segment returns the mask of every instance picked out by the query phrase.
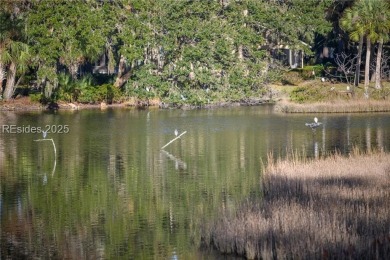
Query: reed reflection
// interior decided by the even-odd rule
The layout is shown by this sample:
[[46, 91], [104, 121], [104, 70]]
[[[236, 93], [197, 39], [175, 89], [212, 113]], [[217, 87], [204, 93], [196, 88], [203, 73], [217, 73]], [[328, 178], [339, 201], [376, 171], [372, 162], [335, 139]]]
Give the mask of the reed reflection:
[[[54, 252], [58, 258], [82, 258], [87, 254], [93, 258], [166, 258], [174, 253], [180, 258], [192, 249], [197, 237], [198, 227], [205, 218], [212, 219], [221, 207], [234, 210], [236, 204], [249, 196], [260, 196], [259, 180], [261, 173], [261, 163], [266, 161], [267, 154], [272, 151], [275, 156], [283, 157], [289, 151], [306, 151], [307, 156], [317, 158], [336, 149], [346, 154], [353, 146], [390, 149], [390, 115], [324, 115], [318, 116], [322, 126], [314, 133], [304, 124], [314, 116], [274, 114], [268, 107], [183, 111], [145, 111], [129, 110], [79, 111], [70, 113], [14, 115], [9, 117], [11, 122], [21, 125], [26, 124], [60, 123], [70, 125], [70, 134], [53, 136], [57, 147], [57, 167], [54, 176], [46, 175], [53, 167], [53, 149], [51, 145], [38, 145], [32, 141], [38, 137], [31, 135], [0, 135], [0, 179], [1, 251], [6, 253], [5, 257], [17, 256], [17, 250], [28, 253], [24, 257], [50, 258]], [[187, 134], [164, 150], [159, 149], [175, 136], [173, 131], [175, 129], [188, 130]], [[34, 242], [33, 237], [41, 238]]]

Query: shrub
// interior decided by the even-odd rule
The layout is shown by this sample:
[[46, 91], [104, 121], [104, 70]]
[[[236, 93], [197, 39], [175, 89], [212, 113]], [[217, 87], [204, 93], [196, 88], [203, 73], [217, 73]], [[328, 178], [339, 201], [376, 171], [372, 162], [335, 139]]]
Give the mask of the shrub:
[[[314, 79], [317, 76], [322, 76], [324, 72], [324, 67], [321, 63], [320, 65], [306, 66], [301, 69], [301, 74], [302, 78], [306, 80], [310, 79]], [[314, 70], [314, 74], [313, 76], [313, 72]]]
[[82, 89], [79, 96], [78, 97], [77, 101], [83, 103], [98, 103], [104, 101], [108, 103], [113, 103], [118, 102], [121, 100], [122, 94], [120, 89], [113, 86], [114, 85], [108, 84], [104, 84], [100, 86], [90, 86]]
[[[319, 76], [323, 76], [325, 69], [324, 65], [320, 64], [318, 65], [306, 66], [302, 68], [296, 69], [291, 70], [287, 72], [285, 72], [281, 80], [282, 84], [297, 85], [301, 83], [305, 80], [314, 79]], [[314, 75], [313, 73], [314, 70]]]
[[34, 94], [30, 94], [29, 97], [32, 102], [42, 102], [44, 95], [41, 93], [32, 93]]
[[58, 89], [53, 93], [54, 95], [54, 99], [64, 100], [65, 101], [69, 102], [73, 102], [75, 98], [74, 96], [75, 94], [75, 83], [74, 81], [69, 74], [64, 73], [60, 73], [58, 76]]
[[376, 100], [385, 99], [387, 99], [390, 94], [390, 87], [388, 86], [382, 86], [382, 88], [380, 89], [374, 89], [371, 94], [371, 97]]
[[284, 73], [283, 77], [282, 78], [281, 83], [284, 85], [297, 85], [303, 82], [304, 79], [303, 78], [299, 70], [291, 70], [289, 71]]
[[326, 99], [326, 95], [325, 91], [320, 88], [322, 87], [317, 86], [310, 85], [306, 86], [301, 86], [297, 87], [291, 91], [290, 96], [291, 100], [296, 102], [301, 103], [312, 101], [322, 101]]

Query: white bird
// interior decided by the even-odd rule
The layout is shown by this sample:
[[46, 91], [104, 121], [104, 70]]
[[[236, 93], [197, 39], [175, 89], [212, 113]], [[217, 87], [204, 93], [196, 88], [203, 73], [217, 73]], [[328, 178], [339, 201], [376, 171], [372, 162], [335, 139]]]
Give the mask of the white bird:
[[175, 136], [178, 136], [178, 130], [176, 128], [174, 132]]
[[318, 118], [316, 117], [314, 117], [314, 123], [305, 123], [305, 125], [310, 127], [314, 132], [318, 126], [319, 127], [322, 123], [320, 122], [318, 122]]
[[325, 82], [325, 78], [323, 76], [321, 79], [322, 82]]
[[43, 138], [46, 139], [47, 134], [48, 130], [44, 131], [43, 132]]

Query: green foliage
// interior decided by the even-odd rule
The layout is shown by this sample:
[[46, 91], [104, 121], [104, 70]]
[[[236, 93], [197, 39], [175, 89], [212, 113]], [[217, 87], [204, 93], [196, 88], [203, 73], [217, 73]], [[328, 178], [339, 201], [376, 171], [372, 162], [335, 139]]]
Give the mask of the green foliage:
[[111, 84], [103, 84], [105, 85], [95, 86], [89, 86], [82, 89], [78, 97], [77, 101], [83, 103], [91, 103], [89, 104], [99, 103], [104, 101], [110, 104], [112, 103], [119, 102], [121, 99], [122, 95], [121, 90], [115, 87]]
[[[367, 92], [369, 83], [370, 57], [371, 42], [374, 43], [379, 42], [381, 47], [378, 49], [381, 49], [383, 42], [389, 39], [390, 25], [390, 6], [387, 0], [357, 0], [350, 8], [346, 9], [340, 21], [340, 25], [345, 31], [349, 33], [350, 38], [354, 41], [359, 41], [359, 55], [361, 55], [363, 40], [365, 37], [367, 46], [366, 51], [365, 74], [365, 88]], [[378, 58], [376, 66], [378, 70], [376, 78], [376, 85], [379, 86], [380, 84], [379, 80], [380, 76], [380, 53], [378, 50]]]
[[145, 65], [134, 73], [125, 87], [127, 95], [137, 97], [142, 99], [153, 98], [157, 96], [156, 90], [162, 86], [162, 80], [160, 76], [156, 74], [154, 66], [149, 66]]
[[[132, 72], [124, 91], [129, 95], [147, 99], [155, 97], [184, 100], [181, 96], [190, 91], [186, 100], [199, 104], [211, 98], [203, 99], [202, 95], [191, 95], [192, 91], [223, 91], [242, 97], [260, 92], [266, 83], [281, 80], [281, 70], [268, 69], [268, 50], [263, 46], [273, 47], [283, 44], [310, 51], [308, 46], [313, 43], [315, 34], [325, 34], [330, 28], [330, 24], [325, 18], [324, 12], [331, 4], [332, 0], [314, 1], [291, 0], [287, 1], [246, 0], [242, 1], [186, 1], [156, 0], [80, 1], [43, 0], [30, 2], [25, 20], [29, 42], [35, 57], [34, 61], [38, 80], [44, 83], [45, 96], [49, 97], [55, 92], [54, 98], [71, 102], [76, 101], [80, 98], [88, 102], [99, 99], [91, 94], [92, 89], [89, 85], [97, 85], [77, 81], [79, 67], [84, 64], [92, 64], [104, 54], [109, 74], [116, 74], [119, 78], [128, 72]], [[121, 57], [123, 66], [118, 66]]]
[[351, 8], [349, 8], [344, 12], [343, 16], [340, 21], [340, 24], [343, 29], [350, 33], [350, 38], [354, 41], [359, 41], [360, 37], [363, 36], [370, 38], [371, 42], [376, 42], [380, 39], [384, 37], [388, 38], [388, 33], [390, 29], [390, 23], [388, 19], [390, 12], [389, 8], [389, 4], [384, 0], [357, 0]]
[[43, 97], [44, 96], [40, 93], [33, 93], [35, 94], [30, 94], [29, 96], [31, 101], [34, 102], [41, 102]]
[[63, 100], [68, 102], [72, 102], [76, 99], [77, 99], [75, 91], [75, 83], [69, 74], [64, 73], [60, 73], [58, 76], [58, 82], [59, 88], [56, 94], [57, 94], [58, 99]]
[[[303, 80], [315, 79], [315, 77], [319, 77], [324, 75], [325, 67], [325, 66], [321, 64], [317, 64], [319, 65], [306, 66], [301, 69], [295, 69], [295, 71], [298, 71]], [[331, 67], [327, 67], [328, 70]]]
[[33, 4], [32, 9], [27, 20], [29, 28], [28, 32], [34, 46], [34, 50], [39, 54], [39, 58], [46, 63], [51, 64], [58, 61], [66, 66], [72, 74], [73, 66], [83, 63], [83, 59], [92, 59], [96, 58], [101, 54], [105, 41], [103, 12], [97, 12], [90, 3], [82, 1], [59, 1], [54, 9], [52, 0], [45, 0]]
[[304, 79], [309, 79], [314, 77], [315, 76], [322, 76], [324, 72], [325, 66], [321, 64], [317, 64], [319, 65], [306, 66], [302, 68], [302, 75]]
[[316, 85], [308, 85], [306, 86], [302, 86], [296, 87], [291, 91], [290, 95], [290, 99], [295, 102], [301, 103], [317, 101], [322, 101], [326, 99], [327, 95], [325, 89], [320, 86]]
[[283, 74], [281, 81], [282, 84], [285, 85], [297, 85], [303, 82], [304, 80], [302, 76], [302, 74], [300, 70], [298, 70], [294, 69], [296, 70], [291, 70], [284, 73]]
[[[26, 42], [26, 37], [24, 28], [25, 26], [25, 10], [19, 6], [19, 2], [12, 6], [12, 3], [2, 3], [0, 5], [0, 97], [1, 97], [7, 100], [12, 97], [19, 82], [26, 72], [29, 66], [31, 59], [31, 53], [29, 45]], [[5, 88], [3, 92], [3, 80]], [[14, 11], [18, 8], [18, 12]]]
[[281, 78], [281, 80], [282, 84], [291, 85], [298, 85], [304, 82], [302, 81], [315, 79], [315, 77], [323, 76], [325, 70], [325, 66], [321, 64], [317, 65], [309, 66], [306, 66], [301, 69], [295, 69], [284, 72]]
[[390, 94], [390, 86], [386, 85], [387, 86], [384, 86], [380, 89], [376, 89], [376, 88], [372, 90], [371, 95], [370, 95], [372, 99], [379, 100], [385, 100], [389, 98]]
[[122, 94], [121, 90], [115, 87], [111, 84], [96, 85], [96, 79], [91, 75], [86, 75], [81, 78], [77, 80], [72, 79], [71, 75], [64, 73], [60, 73], [58, 79], [58, 87], [52, 96], [54, 102], [59, 100], [69, 102], [91, 103], [89, 104], [99, 103], [103, 101], [110, 103], [117, 102], [121, 100]]

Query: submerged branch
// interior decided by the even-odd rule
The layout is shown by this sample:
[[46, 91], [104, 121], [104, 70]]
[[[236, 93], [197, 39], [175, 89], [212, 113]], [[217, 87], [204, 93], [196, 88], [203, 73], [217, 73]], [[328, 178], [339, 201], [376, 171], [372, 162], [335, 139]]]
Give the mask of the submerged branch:
[[33, 140], [36, 141], [51, 141], [53, 145], [54, 153], [56, 158], [56, 147], [53, 139], [39, 139], [37, 140]]
[[176, 165], [176, 169], [180, 168], [183, 169], [187, 169], [187, 165], [186, 162], [182, 161], [181, 159], [177, 158], [168, 152], [164, 150], [162, 150], [160, 151], [164, 154], [170, 159], [175, 162]]

